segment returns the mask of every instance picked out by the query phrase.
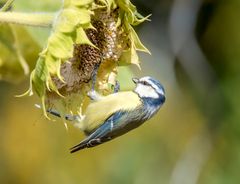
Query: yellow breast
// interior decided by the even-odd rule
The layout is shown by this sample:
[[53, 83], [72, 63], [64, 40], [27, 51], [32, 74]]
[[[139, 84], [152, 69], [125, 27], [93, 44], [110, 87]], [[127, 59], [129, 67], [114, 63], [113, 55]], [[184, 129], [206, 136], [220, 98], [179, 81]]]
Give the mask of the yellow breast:
[[88, 106], [85, 113], [85, 117], [82, 123], [83, 130], [89, 132], [90, 132], [95, 129], [99, 126], [109, 117], [116, 112], [120, 110], [127, 111], [134, 109], [141, 104], [141, 102], [137, 94], [131, 91], [127, 91], [125, 92], [121, 92], [112, 94], [104, 97], [100, 100], [92, 103]]

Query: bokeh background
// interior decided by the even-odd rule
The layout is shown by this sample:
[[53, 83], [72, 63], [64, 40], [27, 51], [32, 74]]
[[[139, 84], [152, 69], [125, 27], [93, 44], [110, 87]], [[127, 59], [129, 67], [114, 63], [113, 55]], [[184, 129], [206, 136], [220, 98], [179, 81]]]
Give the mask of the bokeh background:
[[[45, 119], [40, 111], [33, 106], [39, 101], [37, 97], [14, 98], [15, 94], [20, 94], [28, 88], [28, 77], [20, 81], [21, 72], [12, 74], [8, 72], [8, 68], [4, 69], [8, 82], [3, 80], [0, 83], [0, 183], [19, 184], [51, 184], [55, 183], [62, 184], [76, 183], [89, 184], [181, 184], [238, 184], [240, 180], [239, 172], [240, 168], [240, 66], [240, 0], [147, 0], [133, 0], [140, 12], [144, 15], [152, 14], [150, 22], [144, 22], [137, 30], [145, 45], [152, 51], [152, 56], [141, 54], [141, 72], [135, 67], [131, 67], [132, 73], [125, 69], [120, 70], [121, 76], [119, 80], [123, 90], [131, 89], [133, 85], [129, 82], [131, 76], [142, 76], [149, 75], [159, 79], [165, 87], [167, 99], [165, 104], [157, 115], [141, 127], [119, 138], [95, 148], [81, 151], [75, 154], [70, 154], [68, 148], [79, 142], [84, 136], [81, 132], [70, 125], [68, 132], [60, 120], [52, 122]], [[37, 11], [57, 11], [61, 5], [61, 0], [43, 1], [18, 0], [14, 4], [14, 10], [30, 12]], [[41, 28], [26, 28], [36, 52], [43, 46], [50, 30]], [[30, 66], [34, 66], [36, 60], [32, 59]], [[0, 49], [0, 55], [4, 53], [4, 49]], [[24, 38], [26, 33], [22, 33]]]

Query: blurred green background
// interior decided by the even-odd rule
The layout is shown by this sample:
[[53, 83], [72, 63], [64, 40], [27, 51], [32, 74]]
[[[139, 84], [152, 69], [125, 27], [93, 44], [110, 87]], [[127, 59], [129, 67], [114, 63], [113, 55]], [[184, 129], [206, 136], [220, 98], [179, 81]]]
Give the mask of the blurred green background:
[[[144, 15], [152, 13], [151, 22], [144, 23], [136, 29], [145, 44], [152, 52], [151, 56], [141, 54], [142, 72], [132, 66], [134, 76], [150, 75], [159, 79], [165, 87], [167, 99], [165, 104], [157, 115], [141, 127], [119, 138], [95, 148], [83, 150], [75, 154], [70, 154], [68, 148], [79, 142], [85, 136], [71, 125], [67, 132], [61, 120], [52, 122], [45, 119], [40, 111], [33, 106], [38, 102], [37, 97], [14, 98], [14, 94], [20, 94], [28, 88], [28, 78], [18, 83], [0, 81], [0, 183], [19, 184], [32, 184], [53, 183], [64, 184], [68, 183], [97, 184], [196, 184], [238, 184], [240, 180], [239, 170], [240, 166], [240, 110], [238, 106], [240, 102], [240, 20], [240, 0], [197, 0], [193, 1], [173, 0], [133, 0], [140, 12]], [[31, 12], [36, 11], [57, 11], [61, 5], [61, 0], [43, 1], [18, 0], [14, 4], [14, 10]], [[37, 50], [43, 46], [50, 30], [39, 28], [26, 28]], [[134, 87], [125, 84], [126, 77], [123, 70], [120, 81], [124, 90]], [[34, 66], [35, 60], [31, 58], [30, 67]], [[5, 52], [1, 48], [0, 55]], [[23, 75], [23, 71], [21, 71], [19, 75]]]

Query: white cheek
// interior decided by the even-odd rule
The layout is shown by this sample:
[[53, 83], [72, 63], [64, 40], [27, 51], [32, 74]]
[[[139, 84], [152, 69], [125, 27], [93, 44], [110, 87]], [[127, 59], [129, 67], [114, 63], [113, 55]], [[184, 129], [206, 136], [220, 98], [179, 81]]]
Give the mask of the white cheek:
[[135, 90], [135, 92], [139, 94], [140, 97], [146, 97], [155, 98], [159, 98], [159, 97], [158, 95], [152, 87], [143, 85], [142, 84], [138, 84]]

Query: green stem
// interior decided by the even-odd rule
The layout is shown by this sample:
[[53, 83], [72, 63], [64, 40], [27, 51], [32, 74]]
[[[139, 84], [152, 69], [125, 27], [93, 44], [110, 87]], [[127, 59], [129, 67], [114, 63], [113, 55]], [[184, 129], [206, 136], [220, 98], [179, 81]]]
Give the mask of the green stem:
[[8, 0], [3, 6], [0, 10], [1, 11], [3, 12], [8, 10], [9, 8], [12, 4], [14, 0]]
[[29, 67], [26, 60], [25, 59], [22, 54], [20, 46], [21, 44], [18, 38], [16, 31], [12, 25], [11, 24], [11, 29], [13, 34], [14, 40], [15, 41], [14, 45], [16, 52], [20, 65], [21, 65], [25, 75], [28, 75], [29, 73]]
[[54, 13], [30, 13], [12, 12], [0, 12], [0, 23], [4, 23], [17, 24], [30, 26], [47, 27], [51, 27], [56, 14]]

